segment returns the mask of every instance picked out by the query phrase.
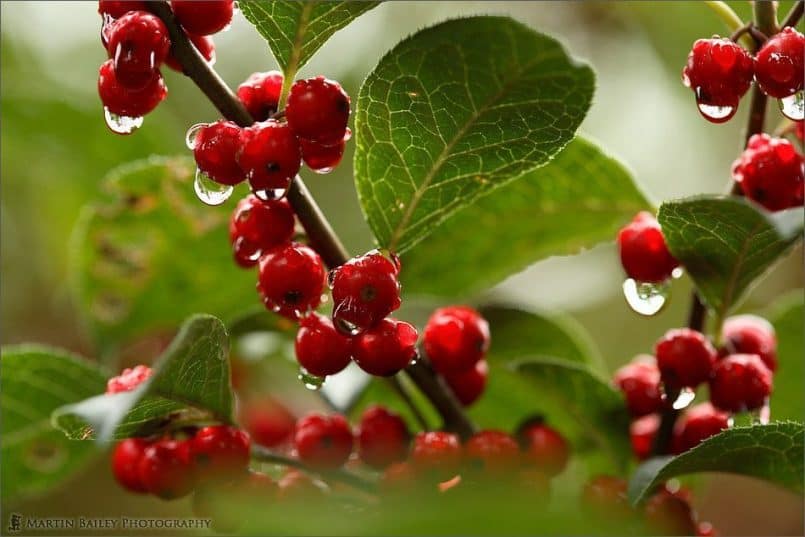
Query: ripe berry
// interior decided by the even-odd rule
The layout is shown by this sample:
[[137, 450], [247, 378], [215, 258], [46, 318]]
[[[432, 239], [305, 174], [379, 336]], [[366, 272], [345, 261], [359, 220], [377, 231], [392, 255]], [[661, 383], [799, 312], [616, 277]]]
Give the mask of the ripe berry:
[[777, 357], [776, 352], [777, 342], [774, 328], [766, 319], [753, 315], [738, 315], [726, 319], [722, 328], [723, 349], [720, 351], [723, 356], [731, 354], [757, 354], [773, 373], [777, 367]]
[[179, 22], [189, 34], [206, 35], [217, 33], [227, 27], [232, 21], [234, 4], [233, 0], [171, 0], [171, 7]]
[[706, 381], [710, 376], [713, 365], [716, 359], [716, 351], [704, 335], [697, 331], [686, 328], [669, 330], [655, 345], [655, 354], [662, 379], [668, 389], [679, 389], [685, 387], [693, 388]]
[[472, 405], [483, 393], [487, 382], [488, 372], [488, 366], [486, 360], [480, 360], [471, 369], [455, 373], [442, 374], [445, 380], [461, 404], [466, 407]]
[[107, 35], [108, 39], [107, 50], [109, 57], [113, 59], [116, 78], [120, 84], [131, 90], [141, 90], [160, 74], [156, 70], [167, 57], [170, 49], [170, 42], [167, 29], [161, 19], [145, 11], [132, 11], [120, 17], [109, 27]]
[[380, 406], [372, 406], [363, 413], [359, 426], [357, 436], [359, 457], [364, 463], [377, 469], [383, 469], [393, 463], [403, 461], [408, 453], [410, 438], [410, 434], [404, 420], [398, 415]]
[[329, 317], [313, 312], [301, 320], [295, 343], [295, 351], [298, 362], [308, 373], [318, 376], [333, 375], [343, 370], [351, 361], [351, 342], [349, 338], [343, 335], [334, 328], [332, 321]]
[[732, 172], [733, 180], [739, 184], [744, 195], [769, 210], [774, 211], [803, 205], [805, 186], [804, 172], [805, 158], [799, 154], [792, 143], [782, 138], [773, 138], [764, 133], [752, 136], [742, 154], [733, 163]]
[[145, 4], [143, 1], [135, 0], [99, 0], [98, 5], [98, 12], [102, 15], [107, 15], [112, 18], [115, 19], [119, 18], [131, 11], [140, 11], [145, 9]]
[[120, 116], [135, 117], [140, 117], [152, 111], [167, 95], [167, 89], [159, 72], [149, 82], [144, 88], [137, 90], [128, 89], [117, 80], [113, 65], [113, 60], [108, 60], [101, 65], [99, 72], [98, 87], [99, 95], [104, 106], [112, 113]]
[[180, 441], [164, 439], [156, 442], [146, 448], [139, 465], [139, 473], [142, 482], [147, 491], [163, 499], [175, 499], [187, 495], [193, 488], [195, 484], [195, 473], [192, 459], [190, 453], [190, 446], [188, 441]]
[[658, 414], [649, 414], [641, 417], [630, 424], [630, 439], [633, 452], [638, 460], [644, 460], [651, 456], [653, 450], [653, 446], [660, 422], [660, 418]]
[[656, 412], [662, 407], [662, 392], [660, 386], [660, 372], [653, 357], [643, 356], [619, 369], [614, 376], [614, 382], [623, 393], [629, 410], [633, 417], [639, 417]]
[[423, 344], [424, 349], [435, 369], [442, 373], [467, 371], [485, 356], [490, 344], [490, 336], [488, 322], [475, 310], [467, 306], [451, 306], [435, 310], [429, 319], [424, 331]]
[[408, 323], [391, 318], [386, 318], [369, 330], [361, 334], [353, 339], [353, 358], [359, 367], [367, 373], [377, 376], [391, 376], [408, 366], [416, 356], [417, 329]]
[[334, 169], [341, 161], [345, 148], [346, 142], [350, 136], [349, 129], [347, 129], [347, 133], [341, 141], [335, 144], [326, 146], [313, 142], [304, 139], [300, 139], [300, 147], [303, 161], [310, 169], [318, 173], [328, 173]]
[[805, 69], [805, 36], [792, 27], [786, 27], [779, 33], [768, 39], [756, 54], [754, 66], [756, 80], [761, 90], [770, 97], [781, 98], [787, 97], [803, 89], [803, 73]]
[[672, 272], [679, 264], [669, 251], [659, 224], [654, 216], [650, 212], [642, 211], [635, 216], [632, 221], [619, 231], [617, 239], [622, 265], [627, 275], [637, 281], [656, 283], [665, 281], [670, 277]]
[[702, 441], [729, 427], [730, 423], [729, 415], [714, 408], [710, 402], [696, 405], [689, 409], [685, 413], [675, 424], [672, 441], [672, 451], [677, 454], [682, 453], [696, 446]]
[[249, 195], [239, 202], [230, 220], [229, 235], [235, 259], [241, 266], [248, 267], [256, 264], [262, 252], [276, 246], [289, 242], [293, 236], [295, 224], [294, 212], [286, 199], [264, 201], [253, 195]]
[[106, 394], [112, 394], [134, 390], [138, 386], [149, 378], [153, 372], [150, 367], [143, 365], [138, 365], [133, 368], [125, 368], [118, 376], [110, 378], [107, 382]]
[[191, 455], [199, 475], [205, 478], [220, 478], [244, 471], [248, 468], [250, 456], [250, 439], [248, 433], [237, 428], [225, 425], [218, 425], [204, 427], [198, 430], [190, 442]]
[[333, 271], [331, 280], [332, 294], [334, 303], [333, 318], [338, 328], [351, 333], [355, 333], [371, 328], [400, 306], [400, 285], [398, 279], [399, 267], [376, 250], [351, 259]]
[[241, 421], [255, 443], [268, 447], [274, 447], [282, 445], [291, 439], [295, 428], [295, 418], [287, 408], [273, 399], [268, 399], [250, 402], [243, 406], [240, 415]]
[[722, 359], [715, 365], [710, 383], [710, 397], [713, 404], [720, 409], [733, 412], [756, 409], [762, 407], [766, 402], [772, 390], [772, 373], [765, 365], [759, 356], [752, 354], [733, 354]]
[[542, 471], [550, 477], [557, 475], [563, 471], [567, 465], [569, 458], [569, 447], [563, 436], [557, 431], [550, 427], [543, 424], [541, 418], [527, 420], [517, 429], [517, 437], [524, 452], [525, 459]]
[[688, 502], [678, 496], [665, 491], [660, 491], [647, 501], [644, 510], [644, 516], [652, 535], [694, 535], [696, 530], [693, 512]]
[[289, 126], [299, 138], [325, 145], [335, 145], [342, 141], [345, 135], [350, 111], [350, 99], [338, 83], [321, 76], [309, 79], [296, 81], [290, 89], [286, 109], [286, 115]]
[[193, 152], [198, 168], [216, 182], [227, 185], [235, 185], [244, 180], [245, 176], [236, 159], [236, 155], [240, 148], [241, 128], [235, 122], [220, 120], [203, 127], [198, 130], [193, 143]]
[[349, 425], [344, 416], [337, 414], [329, 416], [313, 413], [301, 419], [297, 424], [294, 439], [294, 444], [300, 459], [313, 467], [321, 469], [334, 469], [343, 465], [350, 456], [353, 445], [353, 436]]
[[280, 71], [254, 72], [245, 81], [238, 86], [237, 95], [255, 121], [265, 121], [276, 112], [283, 83], [283, 75]]
[[[209, 65], [214, 65], [216, 57], [213, 37], [196, 35], [185, 32], [188, 38], [204, 59]], [[176, 71], [181, 73], [184, 71], [180, 62], [174, 57], [172, 53], [169, 54], [165, 60], [165, 65]]]
[[238, 157], [238, 161], [249, 181], [253, 191], [276, 190], [286, 191], [290, 182], [299, 171], [301, 156], [299, 142], [286, 124], [282, 124], [270, 119], [264, 122], [258, 123], [242, 131], [241, 151]]
[[309, 310], [316, 308], [320, 302], [325, 283], [326, 273], [322, 260], [316, 252], [307, 246], [294, 242], [268, 249], [261, 257], [259, 263], [259, 279], [257, 287], [267, 308], [291, 319], [297, 319]]
[[493, 430], [485, 430], [477, 433], [467, 440], [464, 446], [464, 460], [470, 470], [481, 471], [498, 475], [514, 471], [520, 464], [520, 449], [518, 443], [509, 435], [501, 431]]
[[414, 439], [410, 460], [418, 474], [425, 474], [426, 477], [440, 481], [452, 477], [458, 472], [462, 457], [462, 449], [459, 439], [455, 434], [441, 431], [419, 432]]
[[118, 483], [126, 489], [132, 492], [139, 493], [143, 493], [147, 492], [146, 488], [141, 479], [139, 471], [139, 464], [149, 443], [141, 438], [128, 438], [118, 443], [115, 448], [112, 457], [112, 468], [114, 476]]

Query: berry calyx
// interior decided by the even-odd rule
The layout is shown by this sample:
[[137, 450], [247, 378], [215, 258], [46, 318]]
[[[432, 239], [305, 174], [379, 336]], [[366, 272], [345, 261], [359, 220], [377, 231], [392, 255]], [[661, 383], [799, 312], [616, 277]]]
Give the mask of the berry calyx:
[[98, 90], [102, 102], [108, 111], [119, 116], [136, 117], [141, 117], [152, 111], [167, 95], [167, 89], [159, 71], [143, 88], [134, 90], [126, 87], [117, 80], [112, 59], [103, 63], [99, 69]]
[[755, 77], [761, 90], [770, 97], [781, 98], [787, 97], [803, 89], [803, 71], [805, 71], [805, 36], [794, 28], [789, 26], [767, 40], [756, 54], [754, 62]]
[[440, 481], [451, 478], [458, 472], [462, 457], [462, 449], [459, 439], [455, 434], [441, 431], [419, 432], [414, 438], [410, 461], [418, 475], [422, 475], [432, 480]]
[[377, 376], [391, 376], [408, 366], [417, 355], [416, 344], [418, 333], [414, 326], [406, 322], [391, 318], [386, 318], [372, 328], [364, 332], [353, 339], [353, 358], [358, 366], [367, 373]]
[[229, 235], [233, 250], [235, 260], [239, 265], [247, 267], [256, 265], [262, 252], [290, 241], [294, 234], [295, 220], [293, 210], [286, 199], [264, 201], [253, 195], [241, 199], [232, 214], [229, 226]]
[[[215, 46], [213, 38], [209, 36], [190, 34], [186, 32], [185, 33], [190, 41], [209, 65], [214, 65], [216, 57], [215, 50]], [[170, 52], [165, 61], [165, 65], [174, 70], [180, 73], [185, 72], [181, 64]]]
[[126, 489], [132, 492], [139, 493], [145, 493], [147, 490], [141, 479], [139, 468], [140, 462], [149, 443], [145, 440], [140, 438], [128, 438], [118, 443], [115, 447], [112, 457], [112, 466], [113, 474], [118, 483]]
[[486, 360], [482, 360], [477, 362], [471, 369], [455, 373], [450, 373], [442, 374], [445, 380], [461, 404], [466, 407], [471, 405], [480, 398], [484, 391], [486, 386], [488, 375], [488, 366]]
[[435, 369], [441, 373], [467, 371], [485, 356], [490, 344], [490, 336], [488, 322], [475, 310], [467, 306], [451, 306], [435, 310], [429, 319], [424, 331], [423, 342], [424, 349]]
[[268, 249], [261, 257], [259, 263], [259, 275], [257, 288], [267, 308], [286, 317], [295, 320], [308, 311], [315, 308], [319, 305], [326, 278], [326, 272], [320, 256], [310, 247], [294, 242]]
[[245, 179], [245, 175], [236, 159], [236, 155], [240, 148], [241, 128], [233, 122], [221, 120], [200, 128], [197, 133], [193, 145], [193, 152], [198, 168], [216, 182], [225, 185], [236, 185]]
[[351, 361], [351, 340], [336, 330], [330, 318], [320, 314], [313, 312], [301, 320], [295, 341], [295, 351], [298, 362], [308, 373], [321, 377], [335, 374], [343, 370]]
[[693, 513], [690, 504], [682, 498], [678, 496], [665, 491], [661, 491], [647, 500], [644, 509], [644, 518], [653, 535], [694, 535], [696, 531], [696, 526]]
[[707, 438], [716, 434], [730, 426], [730, 415], [717, 409], [709, 402], [699, 404], [688, 409], [682, 417], [675, 424], [672, 440], [672, 451], [678, 455], [694, 447]]
[[98, 5], [98, 12], [102, 15], [107, 15], [113, 19], [117, 19], [131, 11], [140, 11], [145, 9], [145, 4], [143, 1], [135, 0], [99, 0]]
[[233, 0], [171, 0], [171, 7], [179, 22], [189, 34], [206, 35], [217, 33], [227, 27], [231, 22], [233, 16], [234, 6]]
[[363, 413], [357, 432], [358, 454], [361, 460], [366, 464], [377, 469], [384, 469], [393, 463], [403, 461], [408, 454], [410, 439], [410, 434], [404, 420], [398, 415], [380, 406], [372, 406]]
[[278, 104], [283, 83], [283, 74], [278, 71], [270, 71], [253, 73], [242, 83], [237, 87], [237, 95], [255, 121], [264, 121], [277, 111]]
[[299, 139], [303, 162], [312, 170], [318, 173], [328, 173], [334, 169], [340, 162], [343, 156], [346, 144], [351, 135], [348, 128], [347, 133], [341, 141], [332, 145], [323, 145], [303, 139]]
[[663, 233], [657, 220], [650, 212], [642, 211], [635, 216], [632, 221], [619, 231], [617, 239], [622, 265], [627, 275], [638, 282], [659, 283], [668, 279], [679, 263], [671, 254], [667, 247]]
[[170, 42], [167, 29], [161, 19], [145, 11], [130, 11], [111, 24], [106, 34], [108, 40], [107, 51], [113, 62], [116, 78], [120, 84], [131, 90], [140, 90], [147, 86], [159, 74], [157, 70], [168, 55], [170, 48]]
[[704, 335], [697, 331], [686, 328], [669, 330], [655, 345], [655, 354], [662, 379], [667, 388], [675, 390], [685, 387], [693, 388], [708, 380], [717, 356], [716, 351]]
[[334, 469], [343, 465], [350, 456], [353, 445], [353, 436], [349, 424], [343, 416], [337, 414], [329, 416], [313, 413], [299, 420], [297, 424], [294, 439], [294, 445], [300, 459], [316, 468], [323, 469]]
[[147, 491], [163, 499], [174, 499], [182, 497], [191, 492], [195, 484], [195, 473], [188, 441], [181, 441], [164, 439], [156, 442], [147, 447], [141, 459], [139, 466], [140, 479]]
[[732, 165], [732, 177], [746, 197], [773, 212], [802, 205], [805, 198], [805, 173], [803, 169], [805, 160], [790, 141], [780, 138], [774, 138], [764, 133], [754, 135], [750, 138], [747, 147]]
[[342, 141], [345, 135], [350, 111], [350, 99], [338, 82], [329, 80], [322, 76], [318, 76], [314, 78], [296, 81], [290, 89], [286, 109], [286, 117], [289, 125], [295, 134], [300, 138], [323, 145], [335, 145]]
[[339, 329], [351, 333], [359, 332], [373, 327], [401, 305], [400, 286], [398, 279], [398, 266], [379, 252], [375, 251], [351, 259], [333, 271], [331, 279], [332, 294], [334, 303], [333, 312], [333, 319]]
[[644, 460], [650, 457], [653, 450], [653, 446], [660, 423], [660, 416], [657, 414], [649, 414], [641, 417], [632, 422], [630, 426], [630, 439], [632, 450], [638, 460]]
[[715, 366], [710, 383], [710, 397], [713, 405], [724, 411], [735, 412], [760, 408], [765, 404], [772, 390], [772, 373], [757, 354], [734, 354], [721, 359]]
[[149, 378], [153, 374], [153, 370], [149, 367], [144, 365], [138, 365], [133, 368], [126, 368], [117, 376], [110, 378], [107, 382], [106, 394], [112, 394], [129, 391], [134, 389]]
[[543, 423], [540, 417], [527, 421], [519, 426], [516, 435], [524, 452], [524, 459], [550, 477], [558, 475], [566, 468], [570, 456], [568, 443], [559, 432]]
[[471, 471], [497, 475], [513, 472], [520, 465], [520, 447], [513, 437], [503, 432], [495, 430], [485, 430], [477, 433], [467, 440], [464, 446], [464, 462]]
[[614, 375], [614, 383], [621, 391], [625, 397], [627, 406], [632, 416], [639, 417], [656, 412], [661, 408], [663, 399], [662, 391], [660, 387], [660, 372], [653, 357], [647, 356], [642, 356], [631, 363], [620, 368]]
[[241, 421], [255, 443], [267, 447], [275, 447], [280, 446], [290, 441], [294, 432], [296, 420], [292, 413], [283, 405], [271, 398], [263, 400], [252, 401], [243, 406], [240, 415]]
[[242, 131], [241, 150], [238, 156], [238, 162], [245, 173], [253, 191], [279, 190], [284, 192], [299, 170], [301, 162], [301, 153], [298, 141], [287, 124], [270, 119], [263, 122], [257, 123]]
[[722, 327], [723, 348], [721, 350], [721, 355], [738, 354], [757, 354], [773, 373], [777, 367], [777, 357], [776, 353], [777, 341], [774, 328], [766, 319], [753, 315], [738, 315], [726, 319]]
[[227, 425], [206, 426], [198, 430], [190, 442], [190, 449], [194, 464], [200, 477], [209, 478], [222, 478], [243, 472], [248, 468], [250, 456], [250, 436], [244, 431]]

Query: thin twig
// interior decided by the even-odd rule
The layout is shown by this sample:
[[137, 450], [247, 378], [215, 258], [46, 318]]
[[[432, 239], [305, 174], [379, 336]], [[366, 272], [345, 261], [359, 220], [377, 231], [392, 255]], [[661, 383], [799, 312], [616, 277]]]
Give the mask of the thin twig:
[[406, 368], [405, 372], [422, 391], [427, 394], [434, 406], [439, 410], [444, 422], [444, 428], [458, 434], [461, 438], [466, 440], [476, 432], [476, 427], [467, 416], [454, 394], [441, 377], [437, 375], [425, 358], [421, 357], [417, 362]]
[[805, 12], [805, 0], [799, 0], [791, 9], [781, 24], [782, 28], [795, 26], [799, 21], [803, 15], [803, 12]]
[[429, 430], [429, 426], [424, 416], [414, 402], [411, 396], [396, 376], [387, 378], [387, 382], [392, 389], [403, 401], [407, 406], [422, 429], [426, 431]]

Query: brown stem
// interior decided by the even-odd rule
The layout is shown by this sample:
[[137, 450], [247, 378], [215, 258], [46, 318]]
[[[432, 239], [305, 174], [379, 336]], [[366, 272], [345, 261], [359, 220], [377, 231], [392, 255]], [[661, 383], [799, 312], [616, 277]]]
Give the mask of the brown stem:
[[387, 382], [391, 388], [403, 401], [409, 409], [422, 430], [426, 431], [430, 429], [426, 419], [414, 402], [410, 394], [402, 384], [397, 376], [387, 377]]
[[439, 411], [444, 421], [444, 428], [458, 434], [461, 438], [466, 440], [476, 432], [476, 427], [463, 410], [451, 389], [447, 385], [441, 376], [437, 375], [425, 357], [421, 357], [417, 362], [406, 368], [405, 372], [420, 389], [424, 392]]
[[803, 12], [805, 12], [805, 0], [799, 0], [792, 8], [787, 15], [781, 25], [781, 28], [792, 26], [792, 27], [796, 25], [799, 21], [803, 15]]

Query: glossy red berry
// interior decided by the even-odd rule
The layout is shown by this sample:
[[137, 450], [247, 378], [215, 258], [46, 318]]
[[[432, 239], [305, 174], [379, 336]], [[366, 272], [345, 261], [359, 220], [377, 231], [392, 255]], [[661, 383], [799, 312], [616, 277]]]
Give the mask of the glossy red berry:
[[488, 366], [486, 360], [480, 360], [471, 369], [455, 373], [442, 374], [445, 380], [459, 401], [464, 406], [469, 406], [479, 399], [485, 389], [488, 376]]
[[359, 367], [367, 373], [377, 376], [391, 376], [408, 366], [416, 356], [416, 343], [418, 335], [416, 328], [408, 323], [391, 318], [386, 318], [370, 329], [357, 336], [353, 340], [353, 358]]
[[112, 457], [112, 468], [114, 477], [120, 485], [131, 492], [140, 493], [145, 493], [147, 490], [141, 479], [139, 469], [140, 462], [149, 443], [145, 440], [140, 438], [129, 438], [118, 443], [115, 448]]
[[663, 233], [655, 217], [650, 212], [642, 211], [635, 216], [632, 221], [619, 231], [617, 239], [622, 265], [627, 275], [639, 282], [659, 283], [668, 279], [675, 268], [679, 266], [678, 261], [672, 256], [667, 247]]
[[268, 309], [294, 320], [319, 305], [325, 284], [326, 272], [320, 256], [310, 247], [294, 242], [268, 249], [260, 258], [258, 288], [264, 303]]
[[754, 63], [755, 77], [760, 88], [763, 92], [771, 97], [782, 98], [789, 96], [803, 89], [803, 72], [805, 72], [805, 36], [792, 27], [786, 27], [779, 33], [768, 39], [756, 54]]
[[283, 83], [283, 75], [280, 71], [253, 72], [245, 81], [238, 86], [237, 95], [255, 121], [264, 121], [277, 111], [278, 104]]
[[231, 22], [233, 16], [234, 6], [233, 0], [171, 0], [171, 7], [179, 22], [188, 33], [200, 35], [207, 35], [216, 33], [227, 27]]
[[688, 409], [682, 417], [677, 420], [674, 428], [672, 440], [672, 451], [677, 454], [682, 453], [696, 446], [702, 441], [729, 427], [730, 423], [730, 415], [716, 409], [710, 402], [699, 404]]
[[333, 271], [331, 285], [334, 304], [333, 311], [333, 319], [339, 329], [352, 334], [371, 328], [399, 307], [401, 303], [398, 276], [398, 266], [380, 253], [374, 251], [351, 259]]
[[690, 504], [682, 498], [678, 496], [665, 491], [661, 491], [650, 498], [646, 503], [644, 509], [644, 517], [652, 535], [670, 536], [683, 535], [694, 535], [696, 531], [694, 516]]
[[236, 155], [240, 149], [241, 128], [233, 122], [221, 120], [200, 128], [197, 133], [193, 142], [193, 152], [198, 168], [216, 182], [225, 185], [236, 185], [245, 179], [245, 175], [236, 159]]
[[716, 356], [716, 351], [704, 335], [697, 331], [686, 328], [669, 330], [655, 345], [655, 354], [662, 379], [669, 389], [679, 389], [685, 387], [693, 388], [709, 379]]
[[470, 369], [485, 356], [490, 344], [490, 335], [488, 323], [476, 310], [467, 306], [452, 306], [438, 309], [431, 315], [424, 330], [423, 343], [424, 350], [436, 370], [443, 373], [448, 373], [466, 371]]
[[191, 455], [199, 476], [206, 478], [222, 478], [243, 472], [248, 468], [250, 456], [250, 436], [244, 431], [227, 425], [206, 426], [198, 430], [190, 442]]
[[108, 60], [100, 66], [98, 84], [98, 91], [102, 102], [108, 111], [119, 116], [140, 117], [152, 111], [167, 95], [167, 89], [159, 72], [144, 88], [137, 90], [128, 89], [117, 80], [113, 65], [113, 60]]
[[252, 401], [242, 406], [240, 413], [241, 422], [249, 433], [254, 442], [266, 447], [277, 447], [289, 442], [293, 436], [296, 420], [293, 414], [283, 405], [271, 398], [262, 400]]
[[773, 138], [764, 133], [752, 136], [742, 154], [733, 162], [732, 175], [746, 197], [772, 211], [776, 211], [792, 207], [802, 206], [805, 192], [805, 159], [787, 139]]
[[349, 424], [343, 416], [337, 414], [329, 416], [313, 413], [298, 421], [294, 437], [294, 444], [300, 459], [313, 467], [323, 469], [334, 469], [343, 465], [351, 455], [353, 444], [353, 436]]
[[371, 406], [362, 415], [357, 434], [358, 448], [358, 455], [365, 464], [378, 469], [386, 468], [393, 463], [403, 461], [408, 454], [410, 439], [410, 434], [404, 420], [398, 415], [380, 406]]
[[163, 499], [174, 499], [182, 497], [191, 492], [195, 484], [195, 473], [191, 455], [189, 441], [165, 440], [157, 441], [146, 448], [139, 465], [139, 473], [142, 482], [147, 491]]
[[116, 19], [121, 17], [131, 11], [140, 11], [145, 9], [145, 2], [137, 0], [99, 0], [98, 5], [98, 12], [102, 15], [107, 15], [112, 18]]
[[721, 359], [715, 365], [710, 383], [710, 397], [713, 405], [724, 411], [735, 412], [758, 409], [765, 404], [772, 390], [772, 373], [765, 365], [759, 356], [752, 354], [734, 354]]
[[630, 439], [633, 452], [638, 460], [644, 460], [650, 457], [653, 451], [653, 446], [660, 423], [660, 416], [657, 414], [649, 414], [641, 417], [632, 422], [630, 426]]
[[108, 39], [107, 48], [108, 55], [113, 61], [116, 78], [121, 85], [132, 90], [140, 90], [147, 86], [155, 77], [160, 76], [157, 70], [168, 55], [170, 48], [170, 42], [167, 29], [161, 19], [145, 11], [131, 11], [120, 17], [109, 27], [107, 35]]
[[299, 142], [286, 124], [270, 119], [264, 122], [259, 123], [242, 130], [241, 151], [238, 157], [238, 162], [245, 173], [253, 191], [278, 190], [284, 192], [299, 170], [301, 161]]
[[560, 474], [566, 467], [569, 459], [570, 449], [566, 440], [558, 431], [542, 423], [541, 419], [528, 420], [518, 428], [517, 437], [524, 452], [524, 457], [531, 465], [536, 467], [550, 477]]
[[341, 161], [345, 149], [346, 143], [350, 136], [349, 129], [347, 129], [347, 133], [342, 141], [332, 145], [323, 145], [300, 138], [300, 145], [303, 162], [312, 170], [318, 173], [328, 173], [334, 169]]
[[485, 430], [477, 433], [467, 440], [464, 446], [464, 462], [471, 471], [497, 475], [513, 472], [520, 464], [520, 447], [513, 437], [501, 431], [493, 430]]
[[112, 394], [129, 391], [134, 389], [149, 378], [153, 372], [150, 367], [143, 365], [138, 365], [133, 368], [126, 368], [117, 376], [110, 378], [107, 382], [106, 394]]
[[334, 145], [340, 143], [345, 136], [350, 110], [350, 99], [338, 82], [329, 80], [322, 76], [296, 81], [290, 89], [286, 109], [286, 116], [288, 123], [293, 131], [299, 138], [325, 145]]
[[289, 203], [285, 199], [264, 201], [254, 195], [250, 195], [240, 201], [230, 219], [229, 232], [230, 241], [233, 248], [234, 257], [238, 264], [245, 267], [254, 266], [257, 262], [262, 252], [274, 247], [290, 242], [294, 234], [295, 224], [294, 212]]
[[308, 373], [318, 376], [332, 375], [341, 371], [351, 362], [351, 340], [336, 330], [330, 318], [320, 314], [313, 312], [301, 320], [299, 329], [296, 336], [295, 345], [296, 356], [299, 363]]
[[757, 354], [773, 373], [777, 367], [777, 341], [774, 328], [766, 319], [753, 315], [738, 315], [726, 319], [722, 328], [723, 347], [720, 353], [725, 356], [731, 354]]
[[614, 375], [614, 382], [624, 395], [628, 409], [634, 418], [657, 412], [662, 407], [662, 391], [660, 387], [660, 372], [653, 357], [647, 356], [642, 356], [634, 361], [620, 368]]
[[410, 461], [418, 474], [431, 479], [435, 479], [439, 481], [453, 477], [459, 470], [462, 458], [462, 448], [458, 437], [452, 433], [439, 431], [419, 432], [414, 438]]
[[[185, 32], [188, 38], [204, 59], [209, 65], [214, 65], [216, 57], [214, 39], [209, 36], [202, 36], [191, 34]], [[184, 71], [180, 62], [174, 57], [172, 53], [169, 54], [165, 60], [165, 65], [176, 71], [181, 73]]]

